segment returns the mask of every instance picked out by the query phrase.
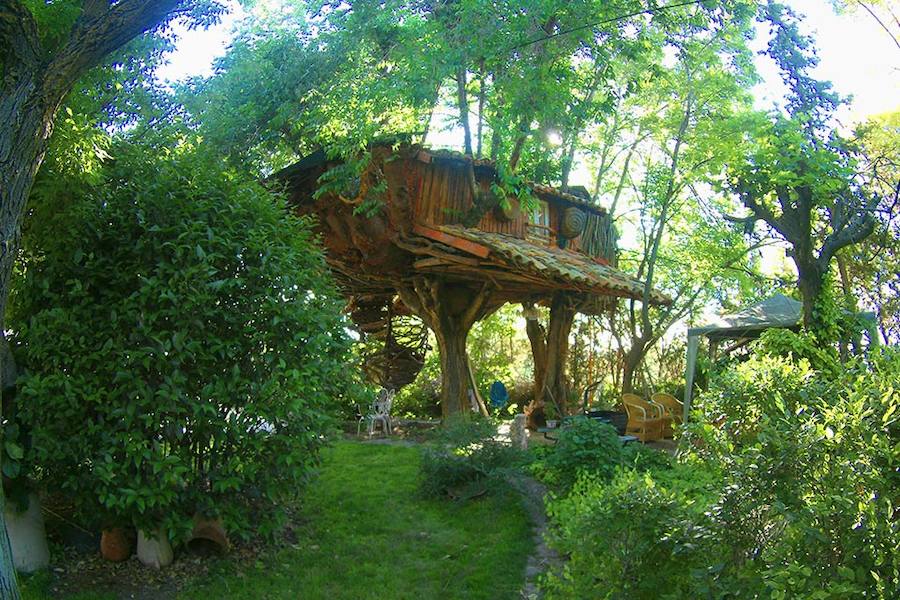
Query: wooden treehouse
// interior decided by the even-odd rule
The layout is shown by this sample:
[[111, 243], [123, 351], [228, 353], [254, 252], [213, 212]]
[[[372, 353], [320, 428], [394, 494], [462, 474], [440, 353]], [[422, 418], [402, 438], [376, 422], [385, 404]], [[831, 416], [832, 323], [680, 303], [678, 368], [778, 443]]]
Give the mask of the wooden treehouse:
[[[441, 403], [444, 416], [468, 410], [472, 378], [466, 354], [466, 337], [473, 324], [508, 302], [550, 305], [551, 313], [549, 332], [529, 320], [529, 334], [535, 354], [536, 392], [560, 396], [558, 385], [563, 385], [568, 334], [576, 311], [591, 313], [606, 309], [615, 297], [642, 298], [644, 284], [616, 269], [616, 235], [608, 213], [582, 196], [530, 183], [533, 210], [524, 210], [515, 198], [498, 198], [497, 173], [492, 163], [453, 152], [430, 150], [414, 145], [372, 147], [371, 158], [360, 177], [342, 186], [345, 190], [316, 193], [325, 178], [319, 179], [341, 163], [327, 160], [323, 151], [311, 155], [269, 178], [286, 186], [290, 203], [299, 215], [315, 214], [329, 264], [348, 299], [348, 309], [361, 334], [383, 341], [381, 352], [367, 358], [366, 372], [376, 383], [396, 388], [411, 382], [423, 364], [427, 333], [412, 314], [434, 332], [440, 351], [442, 374]], [[651, 299], [662, 304], [668, 300], [655, 292]]]

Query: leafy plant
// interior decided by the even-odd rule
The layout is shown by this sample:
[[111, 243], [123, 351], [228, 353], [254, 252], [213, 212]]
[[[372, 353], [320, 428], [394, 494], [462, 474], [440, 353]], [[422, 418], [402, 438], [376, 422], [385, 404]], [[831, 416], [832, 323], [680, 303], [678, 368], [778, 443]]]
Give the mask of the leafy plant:
[[543, 479], [564, 489], [571, 488], [582, 473], [588, 473], [602, 481], [608, 481], [622, 463], [622, 446], [615, 428], [605, 423], [584, 417], [574, 417], [566, 420], [559, 432], [559, 439], [544, 461]]
[[568, 496], [549, 502], [548, 509], [555, 535], [552, 542], [555, 548], [569, 557], [563, 574], [550, 576], [545, 586], [549, 598], [630, 598], [637, 599], [695, 597], [690, 592], [694, 571], [703, 571], [711, 561], [708, 523], [703, 514], [709, 498], [690, 496], [679, 482], [692, 477], [691, 472], [680, 470], [680, 479], [671, 477], [667, 485], [661, 485], [650, 474], [629, 470], [619, 470], [609, 483], [587, 475], [580, 477]]
[[421, 467], [422, 473], [421, 487], [426, 496], [449, 496], [459, 499], [475, 497], [504, 484], [503, 477], [524, 461], [524, 453], [513, 448], [504, 441], [497, 439], [497, 425], [488, 419], [475, 419], [467, 420], [460, 418], [449, 420], [437, 434], [432, 444], [424, 450]]
[[115, 163], [106, 168], [104, 182], [80, 192], [29, 256], [12, 315], [25, 373], [20, 382], [21, 415], [32, 431], [34, 456], [45, 484], [72, 497], [86, 515], [151, 529], [162, 526], [176, 537], [188, 530], [194, 512], [221, 517], [229, 531], [244, 536], [254, 529], [266, 532], [280, 519], [279, 502], [299, 490], [324, 441], [330, 405], [345, 392], [348, 343], [340, 305], [309, 223], [289, 216], [282, 202], [185, 145], [173, 148], [118, 147]]

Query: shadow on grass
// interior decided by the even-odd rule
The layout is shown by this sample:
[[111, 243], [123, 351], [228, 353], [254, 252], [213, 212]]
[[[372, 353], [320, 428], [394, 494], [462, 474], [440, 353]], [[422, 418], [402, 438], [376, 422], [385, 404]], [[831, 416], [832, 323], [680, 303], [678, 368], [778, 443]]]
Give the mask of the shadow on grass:
[[[306, 600], [331, 599], [519, 599], [527, 556], [531, 550], [531, 526], [517, 493], [497, 494], [465, 503], [424, 499], [418, 489], [420, 448], [343, 442], [325, 451], [320, 475], [311, 482], [299, 511], [306, 524], [297, 530], [297, 543], [262, 556], [254, 565], [239, 564], [226, 558], [216, 562], [202, 580], [188, 581], [177, 597], [187, 600], [302, 598]], [[25, 582], [26, 600], [45, 600], [47, 585], [40, 577]], [[106, 600], [116, 595], [87, 593], [72, 597], [78, 600]]]

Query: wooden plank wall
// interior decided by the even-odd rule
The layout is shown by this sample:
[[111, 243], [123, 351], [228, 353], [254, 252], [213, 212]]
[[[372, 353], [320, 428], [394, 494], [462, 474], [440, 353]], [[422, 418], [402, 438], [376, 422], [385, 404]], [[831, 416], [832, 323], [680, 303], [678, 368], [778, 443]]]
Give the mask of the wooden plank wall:
[[[415, 221], [431, 226], [459, 224], [466, 213], [472, 206], [473, 202], [465, 170], [466, 166], [460, 163], [445, 161], [435, 161], [428, 163], [412, 160], [409, 166], [416, 170], [422, 184], [418, 186], [419, 193], [415, 199]], [[500, 233], [524, 239], [527, 215], [521, 214], [514, 221], [504, 221], [496, 218], [492, 210], [482, 217], [477, 227], [483, 231]], [[490, 190], [490, 181], [481, 178], [478, 183], [486, 193]]]
[[[435, 160], [428, 163], [414, 159], [406, 161], [410, 174], [409, 190], [413, 195], [414, 221], [431, 227], [461, 223], [463, 216], [472, 206], [472, 197], [468, 183], [464, 164], [460, 162]], [[584, 233], [567, 244], [567, 249], [608, 260], [614, 265], [617, 239], [608, 215], [589, 212]], [[482, 217], [477, 227], [483, 231], [504, 234], [525, 240], [530, 215], [523, 210], [512, 222], [498, 219], [492, 210]], [[564, 210], [569, 204], [548, 198], [550, 213], [550, 226], [558, 232]], [[490, 180], [480, 177], [478, 182], [487, 193], [490, 187]], [[551, 245], [556, 245], [556, 239], [547, 241]]]

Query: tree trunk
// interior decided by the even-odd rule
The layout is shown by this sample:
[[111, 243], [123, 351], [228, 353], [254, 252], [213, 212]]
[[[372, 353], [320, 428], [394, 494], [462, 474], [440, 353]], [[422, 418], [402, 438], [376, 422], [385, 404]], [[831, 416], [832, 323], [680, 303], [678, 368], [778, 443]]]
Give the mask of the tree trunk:
[[468, 388], [468, 368], [466, 362], [466, 341], [469, 330], [463, 330], [454, 324], [448, 323], [444, 327], [435, 330], [440, 358], [442, 383], [441, 388], [441, 400], [442, 418], [446, 419], [461, 413], [468, 414], [469, 410]]
[[[21, 227], [26, 205], [36, 174], [45, 154], [52, 127], [52, 119], [58, 107], [59, 101], [46, 101], [35, 78], [21, 75], [17, 85], [0, 99], [0, 343], [5, 344], [5, 315], [10, 289], [11, 278], [21, 235]], [[0, 590], [3, 598], [19, 598], [14, 567], [3, 515], [0, 511]], [[3, 381], [0, 375], [0, 389], [15, 383]], [[6, 374], [5, 365], [0, 364], [0, 374]], [[0, 487], [0, 509], [3, 504], [2, 491]]]
[[458, 69], [457, 76], [457, 99], [459, 114], [459, 121], [463, 129], [464, 135], [464, 151], [466, 155], [471, 157], [473, 155], [472, 146], [472, 139], [469, 115], [469, 109], [467, 93], [467, 75], [465, 67]]
[[474, 323], [495, 311], [501, 304], [496, 302], [486, 284], [479, 290], [468, 286], [448, 283], [439, 279], [429, 277], [416, 279], [411, 287], [405, 284], [397, 289], [403, 303], [425, 322], [434, 333], [438, 343], [442, 373], [441, 400], [442, 415], [444, 419], [458, 414], [469, 415], [469, 372], [466, 349], [467, 336]]
[[569, 345], [569, 337], [577, 309], [574, 299], [566, 292], [556, 292], [551, 302], [549, 326], [546, 332], [536, 319], [527, 319], [526, 328], [532, 348], [535, 383], [533, 399], [525, 410], [528, 421], [528, 427], [534, 429], [545, 424], [546, 418], [546, 405], [549, 401], [559, 413], [559, 417], [569, 414], [568, 397], [570, 387], [567, 372], [567, 360]]
[[802, 303], [802, 323], [805, 328], [810, 329], [815, 329], [818, 325], [815, 313], [815, 309], [818, 303], [824, 287], [824, 278], [822, 273], [814, 263], [810, 264], [804, 264], [800, 261], [796, 262], [798, 270], [798, 287], [801, 295]]
[[622, 373], [622, 393], [634, 393], [634, 379], [638, 369], [644, 357], [645, 351], [645, 346], [643, 340], [634, 340], [631, 347], [624, 357]]
[[478, 110], [477, 137], [476, 156], [479, 160], [482, 156], [482, 149], [485, 99], [486, 93], [485, 70], [485, 62], [483, 58], [480, 62], [479, 79]]
[[534, 430], [545, 425], [546, 419], [544, 408], [544, 398], [542, 393], [547, 362], [547, 355], [546, 332], [538, 320], [534, 319], [526, 319], [526, 331], [532, 348], [534, 383], [532, 400], [525, 409], [527, 427]]

